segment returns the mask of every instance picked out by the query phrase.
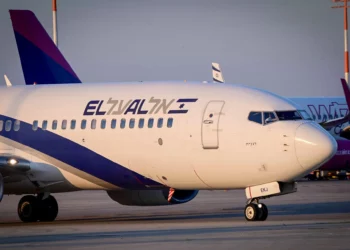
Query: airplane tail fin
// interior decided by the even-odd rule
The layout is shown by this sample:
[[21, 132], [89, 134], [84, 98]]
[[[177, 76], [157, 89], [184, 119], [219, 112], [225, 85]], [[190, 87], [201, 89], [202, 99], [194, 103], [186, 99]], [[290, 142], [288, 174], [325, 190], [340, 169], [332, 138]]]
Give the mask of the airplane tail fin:
[[[350, 113], [349, 111], [348, 113], [343, 117], [330, 120], [321, 123], [319, 124], [325, 128], [325, 129], [329, 129], [344, 123], [349, 122], [350, 122]], [[349, 87], [345, 79], [341, 78], [341, 82], [344, 93], [344, 94], [348, 108], [348, 110], [350, 111], [350, 91]]]
[[223, 76], [223, 75], [221, 71], [220, 65], [217, 63], [212, 63], [212, 71], [213, 81], [216, 82], [224, 83], [225, 82]]
[[43, 27], [33, 12], [26, 10], [10, 10], [10, 15], [20, 57], [21, 63], [26, 85], [41, 84], [77, 83], [81, 83], [81, 81], [61, 53]]
[[348, 107], [350, 107], [350, 90], [348, 85], [345, 79], [342, 78], [341, 81], [345, 97]]

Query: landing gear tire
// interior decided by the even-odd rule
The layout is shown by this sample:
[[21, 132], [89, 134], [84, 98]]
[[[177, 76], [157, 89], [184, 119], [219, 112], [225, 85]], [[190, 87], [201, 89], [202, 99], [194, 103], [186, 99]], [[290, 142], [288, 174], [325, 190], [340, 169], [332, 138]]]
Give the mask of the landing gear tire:
[[27, 196], [22, 197], [18, 205], [18, 214], [20, 219], [24, 222], [36, 222], [38, 219], [38, 201], [36, 197], [31, 195], [27, 195]]
[[260, 221], [265, 221], [267, 219], [268, 215], [268, 210], [266, 205], [262, 203], [258, 204], [259, 211], [259, 215], [257, 220]]
[[251, 204], [246, 205], [245, 210], [245, 217], [247, 221], [256, 221], [258, 217], [259, 209], [257, 205], [253, 203], [249, 203]]
[[245, 217], [247, 221], [264, 221], [267, 219], [268, 215], [268, 210], [266, 205], [262, 203], [254, 204], [256, 203], [251, 203], [245, 206]]
[[38, 220], [41, 221], [53, 221], [56, 219], [58, 212], [58, 205], [56, 199], [52, 196], [51, 195], [47, 198], [39, 201], [39, 210], [40, 212], [38, 216]]
[[51, 195], [47, 198], [42, 201], [41, 196], [37, 197], [30, 195], [28, 195], [21, 198], [18, 205], [18, 215], [20, 219], [24, 222], [49, 221], [53, 221], [56, 219], [58, 212], [58, 205], [56, 199]]

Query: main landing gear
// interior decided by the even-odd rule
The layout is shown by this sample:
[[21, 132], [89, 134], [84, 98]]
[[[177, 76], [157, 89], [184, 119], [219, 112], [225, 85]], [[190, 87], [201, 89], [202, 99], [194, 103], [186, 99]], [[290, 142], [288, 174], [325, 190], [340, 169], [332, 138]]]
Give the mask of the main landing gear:
[[34, 196], [30, 195], [25, 195], [27, 196], [22, 197], [18, 205], [18, 214], [20, 219], [24, 222], [48, 221], [54, 221], [57, 216], [58, 212], [58, 205], [56, 199], [51, 195], [44, 199], [43, 200], [43, 195]]
[[258, 199], [253, 199], [246, 205], [244, 213], [247, 221], [264, 221], [267, 219], [268, 215], [268, 210], [266, 205], [262, 203], [261, 202], [260, 204]]

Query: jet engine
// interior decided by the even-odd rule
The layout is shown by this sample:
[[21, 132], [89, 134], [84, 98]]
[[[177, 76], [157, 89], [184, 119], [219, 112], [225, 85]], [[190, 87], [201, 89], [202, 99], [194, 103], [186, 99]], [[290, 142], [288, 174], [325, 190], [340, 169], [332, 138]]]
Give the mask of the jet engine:
[[111, 191], [107, 191], [107, 193], [111, 199], [123, 205], [136, 206], [156, 206], [165, 205], [180, 204], [188, 202], [195, 198], [198, 193], [198, 190], [176, 190], [171, 197], [170, 201], [168, 201], [169, 189], [162, 190], [125, 190]]

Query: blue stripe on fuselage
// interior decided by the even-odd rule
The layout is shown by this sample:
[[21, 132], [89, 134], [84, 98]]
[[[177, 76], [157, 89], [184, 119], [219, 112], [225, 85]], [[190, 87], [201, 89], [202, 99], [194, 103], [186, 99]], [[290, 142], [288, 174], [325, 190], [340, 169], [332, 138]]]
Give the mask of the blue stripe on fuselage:
[[[5, 129], [0, 132], [0, 136], [4, 137], [29, 147], [56, 159], [93, 176], [107, 182], [122, 188], [133, 189], [143, 189], [148, 188], [145, 186], [154, 186], [163, 187], [162, 185], [122, 166], [83, 146], [68, 139], [49, 131], [38, 128], [35, 132], [32, 128], [32, 125], [21, 121], [19, 131], [14, 131], [11, 127], [11, 131], [5, 131]], [[4, 128], [5, 128], [5, 122], [11, 120], [13, 125], [16, 120], [6, 116], [0, 115], [0, 120], [4, 121]]]

